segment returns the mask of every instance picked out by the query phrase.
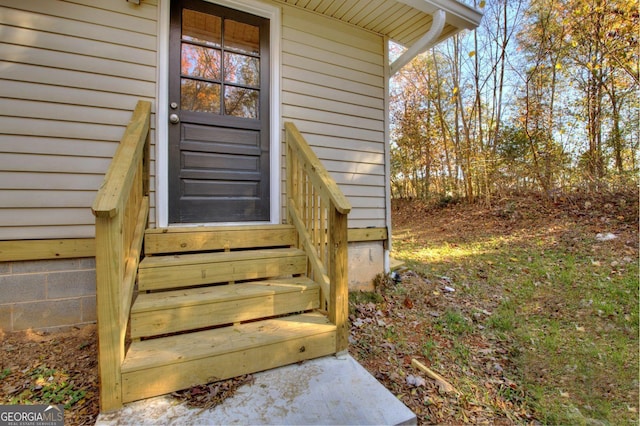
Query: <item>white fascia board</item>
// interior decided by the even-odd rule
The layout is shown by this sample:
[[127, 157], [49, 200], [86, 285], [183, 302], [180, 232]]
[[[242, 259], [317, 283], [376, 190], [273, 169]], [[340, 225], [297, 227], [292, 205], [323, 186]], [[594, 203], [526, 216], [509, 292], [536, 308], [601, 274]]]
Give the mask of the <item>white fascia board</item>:
[[470, 30], [474, 29], [480, 24], [483, 14], [475, 8], [466, 5], [455, 0], [397, 0], [400, 2], [408, 5], [418, 10], [432, 15], [438, 10], [442, 10], [446, 12], [447, 16], [447, 23], [452, 25], [461, 30], [466, 29]]

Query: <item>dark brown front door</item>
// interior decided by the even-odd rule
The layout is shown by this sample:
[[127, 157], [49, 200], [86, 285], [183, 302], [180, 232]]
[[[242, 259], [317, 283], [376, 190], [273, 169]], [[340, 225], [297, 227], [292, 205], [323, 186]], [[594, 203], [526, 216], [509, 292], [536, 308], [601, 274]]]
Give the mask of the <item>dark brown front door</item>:
[[270, 219], [269, 202], [270, 187], [269, 132], [269, 20], [200, 0], [173, 0], [171, 6], [169, 81], [169, 223], [188, 223], [266, 221]]

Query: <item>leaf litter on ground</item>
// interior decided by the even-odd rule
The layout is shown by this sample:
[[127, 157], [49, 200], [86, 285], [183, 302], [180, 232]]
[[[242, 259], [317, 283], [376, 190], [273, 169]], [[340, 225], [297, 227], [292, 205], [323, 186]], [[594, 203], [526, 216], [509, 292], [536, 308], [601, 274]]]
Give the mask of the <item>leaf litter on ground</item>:
[[[352, 325], [350, 338], [352, 355], [418, 415], [419, 424], [489, 423], [494, 424], [565, 424], [638, 422], [638, 381], [633, 372], [638, 370], [638, 199], [634, 191], [609, 197], [577, 194], [552, 204], [531, 196], [500, 200], [490, 206], [461, 204], [438, 209], [415, 201], [393, 201], [394, 255], [407, 264], [394, 281], [377, 276], [375, 293], [351, 293], [350, 318]], [[460, 395], [444, 395], [434, 381], [410, 367], [413, 358], [440, 374], [460, 391]], [[596, 234], [614, 234], [617, 238], [598, 241]], [[424, 386], [415, 386], [417, 377], [426, 378]], [[379, 327], [377, 313], [381, 314], [385, 327]], [[569, 369], [567, 359], [579, 360]]]

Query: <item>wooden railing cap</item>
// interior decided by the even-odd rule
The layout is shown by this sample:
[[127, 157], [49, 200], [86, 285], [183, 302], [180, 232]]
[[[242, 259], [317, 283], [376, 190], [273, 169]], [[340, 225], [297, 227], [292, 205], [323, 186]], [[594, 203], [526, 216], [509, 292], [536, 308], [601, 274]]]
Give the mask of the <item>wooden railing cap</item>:
[[133, 163], [137, 162], [142, 151], [150, 125], [150, 119], [151, 103], [147, 101], [138, 101], [129, 123], [126, 129], [103, 181], [93, 202], [92, 211], [95, 216], [106, 217], [112, 217], [116, 215], [124, 193], [131, 182], [134, 172]]

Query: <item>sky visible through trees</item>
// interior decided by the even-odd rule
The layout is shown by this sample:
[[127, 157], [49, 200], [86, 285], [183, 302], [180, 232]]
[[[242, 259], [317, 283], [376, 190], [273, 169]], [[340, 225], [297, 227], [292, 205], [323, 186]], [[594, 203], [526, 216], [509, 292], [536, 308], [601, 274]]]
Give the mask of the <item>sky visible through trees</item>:
[[[392, 196], [440, 200], [458, 198], [486, 200], [512, 192], [539, 191], [551, 197], [563, 192], [575, 190], [599, 191], [637, 185], [640, 136], [639, 65], [640, 15], [638, 1], [628, 0], [468, 0], [468, 4], [485, 12], [478, 30], [460, 34], [417, 58], [391, 78]], [[390, 50], [398, 52], [401, 48], [392, 45]]]

